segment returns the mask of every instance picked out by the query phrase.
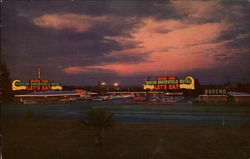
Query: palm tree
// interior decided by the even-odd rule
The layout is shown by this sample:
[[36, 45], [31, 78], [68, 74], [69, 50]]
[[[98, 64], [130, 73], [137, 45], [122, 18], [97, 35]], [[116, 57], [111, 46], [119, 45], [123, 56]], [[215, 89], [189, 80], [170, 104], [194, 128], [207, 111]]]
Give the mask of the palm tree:
[[88, 126], [95, 128], [96, 132], [96, 136], [95, 141], [96, 146], [101, 146], [103, 143], [102, 136], [102, 132], [112, 127], [113, 126], [113, 122], [112, 117], [115, 115], [112, 113], [106, 112], [105, 110], [99, 109], [91, 109], [93, 110], [89, 110], [86, 114], [86, 120], [82, 121], [81, 122]]

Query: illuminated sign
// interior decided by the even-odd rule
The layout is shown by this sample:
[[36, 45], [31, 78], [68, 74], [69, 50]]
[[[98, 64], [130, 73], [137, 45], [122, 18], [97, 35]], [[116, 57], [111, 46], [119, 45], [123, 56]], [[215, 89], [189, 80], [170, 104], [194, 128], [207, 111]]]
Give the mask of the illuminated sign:
[[87, 91], [82, 89], [76, 89], [75, 92], [82, 95], [86, 95], [87, 93]]
[[205, 89], [205, 94], [210, 95], [227, 95], [227, 89]]
[[158, 80], [151, 80], [145, 81], [144, 89], [157, 90], [167, 90], [184, 89], [195, 89], [195, 84], [194, 86], [195, 81], [193, 77], [189, 76], [184, 79], [178, 79], [175, 77], [160, 77], [156, 79]]
[[23, 90], [38, 91], [55, 90], [62, 90], [62, 86], [57, 82], [50, 82], [47, 80], [31, 80], [28, 82], [22, 82], [19, 80], [14, 80], [12, 83], [12, 90], [14, 91], [19, 90]]

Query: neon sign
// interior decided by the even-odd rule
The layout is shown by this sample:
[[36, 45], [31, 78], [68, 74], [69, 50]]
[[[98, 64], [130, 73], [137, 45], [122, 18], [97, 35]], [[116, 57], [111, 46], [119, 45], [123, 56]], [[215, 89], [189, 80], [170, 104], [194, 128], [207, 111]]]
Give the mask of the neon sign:
[[50, 82], [47, 80], [31, 80], [28, 82], [22, 82], [19, 80], [14, 80], [12, 83], [12, 90], [14, 91], [19, 90], [23, 90], [38, 91], [55, 90], [62, 90], [62, 86], [57, 82]]
[[193, 77], [189, 76], [184, 79], [178, 79], [175, 77], [160, 77], [156, 79], [158, 80], [153, 80], [145, 81], [144, 89], [157, 90], [167, 90], [184, 89], [190, 89], [194, 90], [195, 88], [195, 81]]
[[228, 93], [227, 89], [205, 89], [205, 94], [210, 95], [227, 95], [227, 91]]

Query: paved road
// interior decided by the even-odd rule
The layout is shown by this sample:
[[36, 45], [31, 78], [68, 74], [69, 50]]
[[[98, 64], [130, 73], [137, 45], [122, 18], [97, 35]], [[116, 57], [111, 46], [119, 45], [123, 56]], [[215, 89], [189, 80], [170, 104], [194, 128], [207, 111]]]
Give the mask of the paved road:
[[[131, 122], [157, 122], [188, 124], [201, 124], [224, 125], [250, 125], [250, 116], [249, 112], [235, 111], [236, 112], [228, 111], [211, 111], [201, 110], [197, 111], [189, 110], [181, 110], [147, 109], [139, 109], [132, 108], [130, 109], [107, 109], [107, 110], [115, 113], [114, 120], [120, 121]], [[10, 119], [20, 119], [26, 116], [28, 111], [32, 111], [34, 116], [37, 118], [48, 119], [59, 119], [78, 120], [86, 118], [81, 112], [85, 112], [93, 107], [98, 107], [103, 105], [112, 104], [120, 104], [132, 101], [128, 100], [114, 100], [112, 101], [105, 101], [90, 103], [81, 103], [59, 104], [45, 104], [23, 105], [19, 104], [5, 105], [3, 106], [2, 111], [3, 118]]]

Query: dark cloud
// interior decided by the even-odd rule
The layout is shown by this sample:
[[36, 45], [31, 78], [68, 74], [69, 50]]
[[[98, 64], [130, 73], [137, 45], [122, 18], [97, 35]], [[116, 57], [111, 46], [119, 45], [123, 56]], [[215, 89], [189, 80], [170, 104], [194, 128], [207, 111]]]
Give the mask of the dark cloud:
[[15, 1], [11, 2], [6, 2], [6, 4], [9, 7], [17, 8], [21, 15], [29, 17], [35, 17], [40, 16], [44, 14], [59, 13], [59, 14], [68, 13], [84, 14], [94, 16], [107, 15], [129, 17], [133, 16], [140, 17], [150, 17], [154, 16], [155, 18], [162, 19], [169, 18], [174, 19], [178, 19], [183, 17], [186, 13], [175, 12], [174, 8], [171, 5], [169, 1], [35, 1], [21, 2], [23, 3]]
[[[129, 32], [135, 23], [133, 22], [123, 25], [121, 20], [112, 27], [107, 23], [97, 24], [87, 32], [79, 33], [72, 32], [69, 30], [62, 30], [56, 31], [36, 26], [31, 19], [24, 14], [30, 15], [32, 12], [36, 12], [37, 3], [34, 5], [28, 5], [26, 9], [32, 6], [34, 7], [26, 11], [30, 13], [22, 13], [24, 8], [16, 7], [22, 4], [19, 3], [13, 3], [13, 5], [8, 3], [3, 9], [4, 15], [2, 16], [3, 24], [3, 32], [2, 36], [3, 40], [3, 56], [5, 61], [9, 66], [15, 78], [31, 77], [35, 76], [28, 71], [29, 70], [36, 71], [38, 67], [50, 69], [59, 72], [62, 68], [60, 67], [77, 66], [84, 66], [98, 64], [105, 62], [114, 62], [125, 61], [125, 58], [105, 58], [104, 56], [112, 51], [119, 50], [126, 48], [135, 48], [137, 44], [135, 43], [127, 43], [127, 45], [123, 46], [119, 43], [113, 40], [107, 39], [104, 37], [107, 35], [112, 36], [122, 35], [129, 36]], [[132, 57], [126, 56], [128, 58], [128, 62], [137, 62], [141, 60], [139, 56], [133, 55]]]
[[237, 63], [233, 63], [228, 65], [214, 68], [206, 69], [198, 69], [191, 71], [185, 73], [177, 74], [178, 77], [183, 77], [191, 75], [196, 78], [198, 78], [200, 83], [205, 84], [226, 84], [227, 82], [227, 76], [229, 76], [232, 83], [236, 83], [240, 82], [245, 83], [250, 81], [250, 70], [244, 67], [250, 64], [244, 64], [241, 66], [240, 67]]
[[164, 28], [163, 28], [159, 28], [154, 31], [157, 33], [168, 33], [172, 30]]
[[[3, 26], [3, 38], [4, 44], [3, 53], [4, 59], [8, 64], [12, 73], [12, 79], [16, 78], [24, 80], [34, 79], [37, 75], [37, 69], [41, 67], [42, 73], [42, 77], [52, 80], [60, 80], [67, 84], [82, 84], [86, 83], [90, 84], [94, 81], [104, 79], [109, 79], [120, 78], [113, 71], [100, 69], [91, 70], [90, 72], [77, 75], [68, 75], [61, 71], [63, 68], [71, 66], [85, 66], [112, 62], [116, 62], [138, 63], [146, 59], [146, 55], [140, 56], [137, 54], [133, 54], [132, 56], [124, 55], [113, 57], [107, 57], [103, 56], [113, 51], [131, 48], [136, 48], [139, 43], [128, 42], [123, 46], [116, 41], [104, 38], [106, 35], [111, 36], [123, 35], [124, 36], [129, 36], [129, 34], [126, 35], [126, 31], [133, 27], [135, 23], [122, 25], [122, 22], [116, 23], [115, 26], [110, 29], [109, 23], [99, 24], [92, 28], [87, 32], [81, 33], [77, 33], [66, 30], [55, 31], [48, 29], [35, 26], [31, 19], [27, 18], [26, 16], [20, 15], [20, 12], [14, 8], [4, 7]], [[80, 78], [83, 76], [88, 77], [89, 78]]]
[[225, 45], [225, 46], [230, 49], [231, 48], [240, 48], [245, 49], [249, 51], [250, 49], [250, 37], [243, 37], [245, 38], [241, 38], [231, 39], [233, 40]]
[[[125, 51], [123, 55], [107, 56], [111, 53], [117, 51], [121, 51], [140, 47], [140, 42], [134, 41], [129, 41], [121, 43], [110, 38], [106, 38], [106, 36], [113, 37], [119, 36], [133, 39], [132, 34], [135, 29], [144, 25], [141, 21], [142, 18], [154, 18], [155, 20], [176, 19], [183, 20], [188, 17], [189, 13], [184, 11], [179, 13], [172, 7], [169, 1], [83, 1], [55, 1], [51, 2], [47, 1], [29, 1], [25, 2], [9, 1], [3, 3], [2, 8], [2, 54], [4, 62], [8, 64], [13, 78], [18, 78], [24, 80], [32, 79], [36, 77], [36, 70], [40, 67], [44, 78], [63, 81], [67, 84], [97, 84], [94, 81], [105, 79], [110, 82], [117, 81], [128, 84], [140, 84], [151, 72], [144, 72], [140, 74], [123, 77], [108, 69], [93, 69], [89, 72], [78, 74], [65, 74], [62, 70], [67, 67], [74, 66], [82, 66], [101, 65], [107, 63], [122, 63], [133, 64], [148, 61], [148, 55], [152, 52], [140, 52], [128, 55]], [[219, 80], [223, 81], [227, 74], [231, 74], [237, 80], [246, 80], [250, 81], [249, 77], [240, 75], [249, 73], [246, 68], [249, 66], [249, 50], [249, 36], [238, 38], [242, 35], [249, 35], [249, 21], [250, 17], [249, 12], [249, 3], [232, 2], [228, 3], [220, 2], [221, 7], [214, 12], [214, 16], [191, 18], [187, 19], [187, 23], [203, 24], [207, 23], [224, 21], [230, 24], [230, 28], [219, 37], [216, 42], [227, 40], [232, 41], [224, 45], [228, 48], [238, 48], [247, 50], [244, 55], [227, 56], [223, 53], [219, 53], [214, 57], [220, 62], [232, 60], [236, 63], [230, 64], [229, 68], [224, 67], [207, 70], [196, 70], [190, 73], [200, 78], [202, 82], [208, 82]], [[42, 27], [34, 24], [34, 19], [46, 15], [54, 14], [63, 15], [69, 13], [73, 13], [79, 15], [87, 15], [92, 17], [101, 16], [109, 16], [114, 18], [106, 21], [97, 22], [84, 32], [75, 32], [69, 29], [54, 30], [50, 28]], [[163, 28], [156, 30], [157, 33], [168, 33], [170, 30]], [[166, 48], [166, 52], [173, 48]]]
[[[222, 2], [220, 3], [223, 5], [223, 8], [215, 14], [220, 16], [220, 19], [223, 20], [229, 24], [230, 24], [229, 29], [223, 32], [222, 32], [221, 36], [216, 40], [221, 41], [226, 40], [230, 40], [233, 41], [229, 43], [225, 46], [229, 48], [234, 48], [245, 47], [249, 48], [250, 23], [249, 18], [250, 20], [250, 3], [248, 2], [229, 2], [231, 3]], [[243, 38], [238, 38], [242, 35], [248, 35], [247, 37]]]
[[231, 56], [227, 57], [223, 56], [225, 57], [215, 57], [215, 60], [221, 62], [226, 62], [230, 60], [230, 61], [236, 57]]
[[225, 54], [217, 54], [214, 56], [221, 57], [225, 57], [227, 55]]
[[139, 53], [127, 54], [125, 51], [124, 54], [116, 55], [112, 57], [106, 57], [105, 62], [117, 63], [122, 62], [120, 63], [133, 64], [140, 63], [142, 62], [149, 61], [148, 57], [150, 53], [153, 53], [151, 52], [147, 52]]

